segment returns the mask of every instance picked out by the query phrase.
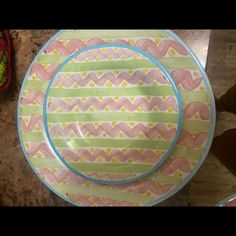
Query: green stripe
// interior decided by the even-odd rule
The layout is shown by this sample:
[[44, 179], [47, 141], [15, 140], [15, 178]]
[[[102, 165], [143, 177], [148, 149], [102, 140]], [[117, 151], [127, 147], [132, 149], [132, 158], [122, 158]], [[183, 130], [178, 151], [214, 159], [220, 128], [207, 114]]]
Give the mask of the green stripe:
[[144, 173], [146, 172], [153, 167], [153, 165], [139, 164], [115, 164], [105, 163], [107, 164], [101, 163], [70, 163], [70, 165], [78, 171], [81, 172], [101, 172], [118, 173], [122, 172], [127, 173]]
[[[62, 71], [66, 72], [70, 72], [91, 71], [95, 70], [116, 69], [126, 69], [149, 68], [157, 68], [157, 65], [152, 62], [153, 61], [147, 60], [130, 60], [128, 61], [106, 61], [82, 63], [75, 63], [67, 64], [63, 67]], [[162, 58], [157, 60], [167, 69], [180, 69], [184, 68], [189, 69], [196, 69], [196, 67], [193, 61], [190, 57], [178, 57], [170, 58], [172, 57], [168, 57], [166, 58]], [[64, 62], [64, 61], [68, 58], [64, 56], [52, 55], [42, 55], [37, 58], [38, 63], [45, 64], [60, 64]]]
[[46, 140], [46, 138], [43, 134], [42, 132], [33, 132], [29, 133], [23, 133], [22, 136], [23, 140], [26, 141], [41, 141]]
[[182, 128], [191, 132], [199, 133], [200, 132], [208, 132], [210, 126], [210, 122], [209, 121], [195, 120], [183, 120], [183, 126]]
[[124, 148], [122, 147], [130, 148], [134, 148], [155, 149], [166, 149], [170, 146], [171, 142], [163, 141], [142, 140], [132, 140], [112, 139], [103, 139], [90, 138], [86, 139], [53, 139], [53, 144], [57, 147], [73, 148], [74, 149], [82, 147], [102, 147], [111, 148], [109, 147], [118, 148]]
[[[210, 96], [207, 92], [193, 91], [184, 91], [183, 89], [179, 89], [182, 99], [183, 102], [196, 102], [209, 103], [210, 97]], [[24, 88], [26, 90], [40, 90], [44, 91], [47, 89], [49, 82], [47, 81], [41, 81], [27, 80]], [[168, 86], [164, 86], [161, 88], [166, 87], [165, 89], [167, 90]], [[110, 88], [109, 89], [110, 91]]]
[[108, 70], [117, 69], [135, 69], [144, 67], [147, 68], [158, 68], [158, 66], [156, 64], [149, 60], [127, 60], [125, 61], [100, 61], [96, 62], [80, 63], [73, 63], [67, 64], [63, 67], [61, 71], [64, 72], [79, 72], [84, 71], [99, 70], [103, 70], [110, 69]]
[[39, 168], [43, 166], [43, 167], [47, 166], [49, 168], [59, 168], [63, 166], [64, 166], [63, 162], [62, 162], [58, 159], [54, 160], [51, 160], [43, 158], [32, 158], [30, 159], [33, 165], [37, 168]]
[[149, 86], [151, 87], [142, 87], [120, 88], [92, 88], [70, 89], [63, 89], [51, 88], [49, 92], [49, 96], [56, 97], [80, 97], [87, 96], [85, 97], [104, 96], [146, 96], [160, 96], [171, 95], [175, 95], [175, 94], [172, 87], [170, 86], [161, 86], [153, 87]]
[[184, 69], [182, 68], [189, 69], [195, 69], [197, 68], [192, 58], [188, 57], [166, 57], [168, 58], [163, 58], [159, 59], [159, 62], [167, 69]]
[[184, 91], [181, 89], [179, 89], [182, 99], [182, 102], [194, 102], [209, 103], [210, 97], [210, 96], [207, 92], [193, 91], [189, 92], [191, 91]]
[[40, 106], [21, 106], [20, 111], [20, 115], [23, 116], [38, 115], [43, 115], [43, 108]]
[[93, 113], [95, 114], [87, 113], [78, 113], [62, 114], [48, 113], [47, 116], [48, 122], [56, 123], [65, 122], [76, 122], [80, 121], [84, 122], [105, 121], [128, 121], [149, 122], [160, 122], [177, 123], [178, 121], [178, 114], [176, 113], [166, 113], [162, 112], [148, 113], [131, 113], [125, 112], [127, 113], [115, 112], [108, 112], [106, 113]]
[[132, 202], [138, 204], [146, 204], [154, 198], [138, 194], [126, 192], [122, 192], [122, 190], [118, 190], [112, 189], [113, 190], [102, 188], [104, 187], [97, 187], [93, 186], [92, 188], [84, 187], [76, 185], [71, 185], [65, 184], [55, 185], [51, 184], [54, 190], [55, 190], [61, 194], [72, 194], [70, 195], [82, 194], [88, 196], [98, 196], [101, 198], [109, 198], [119, 201], [125, 201]]
[[[158, 68], [158, 67], [155, 63], [150, 60], [145, 59], [143, 60], [139, 60], [135, 59], [137, 60], [113, 61], [98, 61], [94, 62], [76, 63], [71, 63], [65, 64], [61, 71], [64, 72], [76, 72], [87, 71], [113, 69], [126, 69], [147, 68]], [[38, 57], [38, 63], [45, 64], [60, 64], [64, 62], [67, 57], [55, 55], [42, 55]]]
[[[143, 113], [107, 113], [89, 114], [83, 113], [79, 114], [74, 114], [47, 114], [48, 122], [54, 123], [67, 122], [83, 121], [88, 122], [88, 121], [92, 122], [101, 121], [124, 121], [155, 122], [159, 122], [178, 123], [178, 114], [160, 113], [151, 113], [147, 114]], [[209, 128], [209, 121], [195, 120], [183, 120], [183, 129], [193, 132], [208, 132]], [[21, 107], [20, 114], [21, 116], [42, 115], [43, 112], [41, 107], [33, 106], [29, 106], [25, 107]]]
[[150, 179], [154, 181], [157, 181], [162, 184], [169, 184], [178, 185], [182, 180], [183, 179], [172, 176], [168, 176], [159, 174], [155, 174], [155, 171], [151, 176], [150, 174]]
[[[143, 164], [125, 164], [127, 163], [121, 164], [100, 163], [76, 163], [74, 162], [69, 164], [79, 171], [84, 172], [109, 172], [118, 173], [122, 172], [131, 173], [142, 173], [148, 171], [151, 167], [152, 169], [153, 165]], [[60, 166], [60, 162], [57, 161], [59, 160], [51, 160], [37, 159], [33, 158], [35, 159], [31, 159], [36, 168], [38, 168], [42, 166], [46, 166], [50, 168], [56, 168]]]
[[[46, 166], [49, 168], [59, 168], [64, 165], [63, 163], [58, 160], [51, 160], [39, 158], [32, 158], [31, 161], [36, 168], [38, 168]], [[169, 176], [158, 174], [160, 173], [156, 174], [155, 171], [151, 176], [150, 174], [150, 179], [154, 180], [152, 181], [157, 181], [161, 183], [162, 185], [163, 183], [170, 184], [178, 184], [180, 183], [182, 179], [173, 176]]]
[[38, 63], [43, 64], [60, 64], [64, 62], [67, 58], [67, 57], [59, 55], [40, 55], [37, 60]]
[[49, 82], [50, 81], [41, 81], [27, 80], [25, 84], [25, 85], [24, 89], [27, 90], [38, 90], [45, 91], [47, 89]]
[[[182, 99], [183, 102], [196, 102], [209, 103], [210, 99], [210, 95], [206, 92], [194, 91], [184, 91], [183, 89], [179, 89]], [[40, 90], [44, 91], [47, 89], [49, 82], [47, 81], [39, 81], [27, 80], [24, 89], [27, 90]], [[169, 93], [171, 94], [171, 87], [167, 86], [160, 87], [168, 92], [168, 87], [170, 91]], [[141, 89], [145, 91], [145, 89], [147, 87], [140, 87], [140, 91]], [[160, 93], [162, 93], [161, 90], [160, 88]], [[155, 94], [156, 96], [159, 94]], [[165, 95], [164, 93], [163, 95]], [[110, 88], [109, 89], [110, 91]]]
[[91, 37], [96, 38], [126, 38], [145, 37], [162, 38], [166, 38], [166, 36], [161, 31], [157, 30], [108, 30], [78, 30], [74, 31], [70, 31], [62, 32], [58, 37], [58, 39], [66, 40], [77, 39], [90, 39]]
[[172, 153], [170, 154], [173, 156], [182, 156], [186, 158], [186, 159], [195, 160], [195, 161], [199, 160], [203, 152], [203, 149], [199, 150], [193, 150], [183, 147], [176, 147]]

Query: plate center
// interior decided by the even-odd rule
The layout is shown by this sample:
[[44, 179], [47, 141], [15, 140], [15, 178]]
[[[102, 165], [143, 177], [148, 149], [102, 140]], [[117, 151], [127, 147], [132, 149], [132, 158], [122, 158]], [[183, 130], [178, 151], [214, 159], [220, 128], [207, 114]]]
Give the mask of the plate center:
[[135, 181], [151, 173], [165, 161], [175, 146], [179, 136], [182, 120], [182, 110], [178, 91], [171, 77], [159, 62], [148, 54], [131, 46], [116, 44], [94, 46], [80, 51], [67, 59], [60, 67], [50, 82], [46, 95], [44, 105], [44, 119], [46, 132], [50, 143], [57, 156], [72, 170], [79, 175], [101, 184], [120, 184]]

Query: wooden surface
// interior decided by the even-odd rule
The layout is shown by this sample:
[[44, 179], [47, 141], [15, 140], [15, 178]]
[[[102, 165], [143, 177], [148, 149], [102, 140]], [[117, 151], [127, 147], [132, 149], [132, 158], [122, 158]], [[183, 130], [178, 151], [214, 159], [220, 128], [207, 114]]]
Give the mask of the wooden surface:
[[[16, 115], [17, 107], [17, 102], [20, 89], [24, 76], [31, 62], [39, 50], [56, 31], [54, 30], [12, 30], [11, 34], [13, 42], [14, 55], [13, 68], [13, 83], [9, 92], [0, 96], [0, 148], [3, 150], [0, 154], [0, 205], [11, 206], [68, 206], [71, 205], [62, 200], [49, 190], [38, 178], [33, 172], [22, 152], [19, 142], [17, 131]], [[206, 161], [192, 180], [179, 192], [171, 198], [160, 204], [166, 206], [207, 206], [214, 205], [220, 200], [236, 191], [236, 178], [229, 173], [212, 155], [208, 155]], [[220, 96], [227, 88], [236, 82], [236, 50], [236, 31], [213, 31], [211, 35], [207, 68], [207, 72], [211, 81], [216, 96]], [[210, 30], [175, 30], [175, 33], [180, 36], [183, 40], [196, 54], [204, 67], [206, 64], [210, 33]], [[220, 134], [224, 130], [231, 127], [235, 127], [236, 121], [235, 116], [228, 114], [218, 114], [217, 121], [216, 134]]]

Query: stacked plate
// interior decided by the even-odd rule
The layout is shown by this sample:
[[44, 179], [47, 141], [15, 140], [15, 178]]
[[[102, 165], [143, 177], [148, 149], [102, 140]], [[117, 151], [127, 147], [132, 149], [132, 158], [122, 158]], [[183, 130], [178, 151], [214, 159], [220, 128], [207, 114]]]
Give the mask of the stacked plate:
[[148, 206], [156, 204], [170, 197], [184, 186], [198, 170], [207, 155], [213, 136], [215, 117], [214, 100], [209, 82], [203, 69], [194, 55], [173, 32], [162, 30], [71, 30], [58, 32], [40, 51], [29, 68], [23, 83], [18, 104], [18, 127], [22, 148], [32, 168], [43, 182], [58, 195], [67, 201], [79, 206]]
[[216, 205], [218, 206], [223, 207], [236, 207], [236, 194], [234, 194], [224, 199], [220, 202]]

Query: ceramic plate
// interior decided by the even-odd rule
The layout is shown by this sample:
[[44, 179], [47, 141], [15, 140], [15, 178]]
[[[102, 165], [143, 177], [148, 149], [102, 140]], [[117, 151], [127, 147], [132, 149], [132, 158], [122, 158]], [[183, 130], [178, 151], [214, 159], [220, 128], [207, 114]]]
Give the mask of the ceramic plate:
[[213, 136], [215, 121], [215, 112], [214, 99], [208, 79], [198, 60], [177, 36], [170, 31], [160, 30], [70, 30], [58, 32], [40, 51], [31, 65], [25, 77], [19, 98], [18, 113], [18, 127], [21, 144], [30, 165], [43, 182], [54, 192], [67, 201], [78, 206], [144, 206], [154, 205], [170, 197], [184, 186], [198, 170], [208, 153]]
[[151, 173], [161, 165], [172, 151], [179, 137], [182, 121], [182, 112], [180, 96], [175, 84], [166, 70], [161, 66], [157, 60], [140, 50], [130, 46], [115, 44], [107, 44], [90, 47], [79, 51], [67, 59], [58, 69], [51, 80], [46, 93], [44, 105], [44, 124], [49, 142], [56, 155], [72, 170], [81, 176], [98, 183], [119, 184], [131, 182], [146, 176]]
[[218, 206], [225, 207], [229, 206], [227, 207], [236, 207], [236, 194], [234, 194], [224, 199], [220, 202], [216, 205]]

